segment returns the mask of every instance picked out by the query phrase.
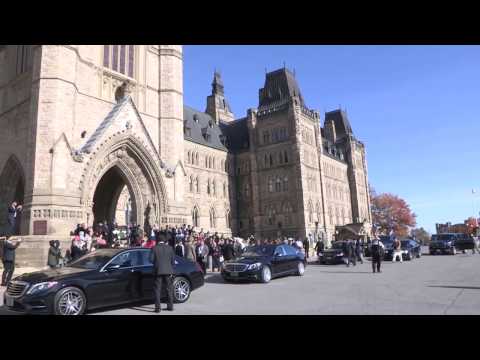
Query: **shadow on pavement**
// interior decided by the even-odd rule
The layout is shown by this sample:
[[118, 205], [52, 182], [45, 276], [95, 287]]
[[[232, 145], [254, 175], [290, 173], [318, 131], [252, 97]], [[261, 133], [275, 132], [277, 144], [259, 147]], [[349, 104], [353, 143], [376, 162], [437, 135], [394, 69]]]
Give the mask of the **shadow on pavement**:
[[344, 271], [346, 272], [338, 271], [322, 271], [322, 273], [327, 273], [344, 274], [370, 274], [373, 272], [371, 271], [358, 271], [352, 272]]
[[480, 290], [480, 287], [466, 286], [457, 286], [439, 285], [430, 285], [427, 287], [440, 288], [446, 288], [463, 289], [467, 289]]
[[216, 274], [205, 278], [204, 282], [207, 284], [208, 283], [214, 284], [239, 285], [249, 283], [249, 281], [243, 280], [226, 282], [220, 274]]

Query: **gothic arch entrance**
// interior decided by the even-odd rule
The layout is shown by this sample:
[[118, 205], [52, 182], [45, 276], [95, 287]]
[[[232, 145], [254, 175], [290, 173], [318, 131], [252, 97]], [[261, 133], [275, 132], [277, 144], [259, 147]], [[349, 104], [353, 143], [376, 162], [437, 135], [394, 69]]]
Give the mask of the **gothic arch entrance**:
[[82, 189], [82, 201], [90, 214], [87, 221], [90, 226], [106, 220], [111, 223], [119, 214], [117, 205], [128, 191], [128, 215], [130, 222], [138, 225], [147, 232], [153, 224], [159, 224], [161, 215], [166, 213], [166, 193], [160, 171], [153, 158], [143, 145], [136, 137], [126, 136], [114, 136], [96, 151], [88, 163], [83, 176]]
[[[23, 170], [17, 158], [13, 154], [6, 163], [0, 175], [0, 234], [1, 234], [8, 230], [7, 213], [8, 206], [15, 200], [18, 204], [24, 204], [25, 179]], [[22, 221], [22, 215], [20, 212], [16, 222], [16, 227], [13, 234], [17, 235], [22, 233], [21, 225]]]
[[[134, 192], [126, 177], [118, 166], [113, 166], [106, 172], [100, 180], [96, 188], [93, 199], [93, 208], [94, 224], [107, 221], [111, 225], [114, 221], [119, 225], [129, 225], [137, 222], [136, 204]], [[131, 200], [131, 209], [126, 209], [124, 204], [119, 208], [119, 202], [121, 194], [125, 195], [125, 191], [127, 193], [127, 197]], [[129, 214], [122, 217], [118, 212], [123, 207], [123, 211], [129, 211]]]

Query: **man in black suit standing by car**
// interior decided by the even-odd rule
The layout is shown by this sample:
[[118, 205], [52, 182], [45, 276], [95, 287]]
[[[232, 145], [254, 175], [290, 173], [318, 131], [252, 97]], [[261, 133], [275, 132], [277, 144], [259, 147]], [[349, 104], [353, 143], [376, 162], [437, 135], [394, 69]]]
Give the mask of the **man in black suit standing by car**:
[[166, 285], [167, 295], [167, 310], [173, 311], [173, 290], [172, 279], [174, 271], [175, 260], [175, 256], [173, 248], [166, 244], [164, 237], [160, 237], [159, 241], [155, 247], [153, 247], [150, 256], [150, 260], [153, 264], [155, 303], [155, 312], [158, 313], [161, 311], [161, 294], [163, 286]]
[[22, 239], [17, 240], [19, 241], [13, 242], [8, 234], [3, 243], [3, 257], [2, 259], [4, 270], [2, 275], [1, 286], [7, 286], [11, 279], [15, 270], [15, 251], [17, 247], [22, 243]]

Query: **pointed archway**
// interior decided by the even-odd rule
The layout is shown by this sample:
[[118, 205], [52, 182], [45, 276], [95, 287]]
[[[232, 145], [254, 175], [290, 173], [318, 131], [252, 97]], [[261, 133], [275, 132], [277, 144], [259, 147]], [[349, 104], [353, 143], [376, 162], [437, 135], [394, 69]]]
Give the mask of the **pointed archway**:
[[[15, 155], [11, 155], [7, 161], [0, 175], [0, 234], [4, 233], [8, 231], [7, 216], [7, 210], [9, 205], [15, 200], [18, 204], [24, 204], [25, 186], [25, 178], [23, 169], [19, 161]], [[20, 212], [16, 222], [16, 226], [14, 230], [14, 235], [22, 234], [22, 215]]]
[[123, 189], [127, 187], [131, 201], [131, 216], [132, 222], [138, 225], [148, 232], [152, 225], [160, 223], [160, 216], [165, 213], [167, 208], [165, 187], [158, 167], [151, 155], [137, 138], [127, 135], [115, 137], [106, 142], [98, 152], [94, 153], [83, 177], [82, 188], [82, 201], [84, 205], [90, 208], [90, 219], [86, 220], [90, 224], [106, 221], [112, 222], [115, 217], [116, 206]]

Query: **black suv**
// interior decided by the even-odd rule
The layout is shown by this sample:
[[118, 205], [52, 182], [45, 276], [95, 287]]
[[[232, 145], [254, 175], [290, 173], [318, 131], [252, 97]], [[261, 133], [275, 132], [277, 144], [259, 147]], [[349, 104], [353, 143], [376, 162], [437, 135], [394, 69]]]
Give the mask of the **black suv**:
[[475, 247], [475, 241], [473, 237], [467, 234], [457, 234], [457, 238], [455, 242], [455, 248], [458, 250], [462, 251], [469, 250], [473, 250]]
[[442, 234], [432, 235], [430, 244], [429, 245], [429, 251], [430, 255], [434, 255], [439, 253], [442, 254], [446, 254], [455, 255], [457, 251], [456, 244], [458, 238], [458, 234], [452, 233]]

